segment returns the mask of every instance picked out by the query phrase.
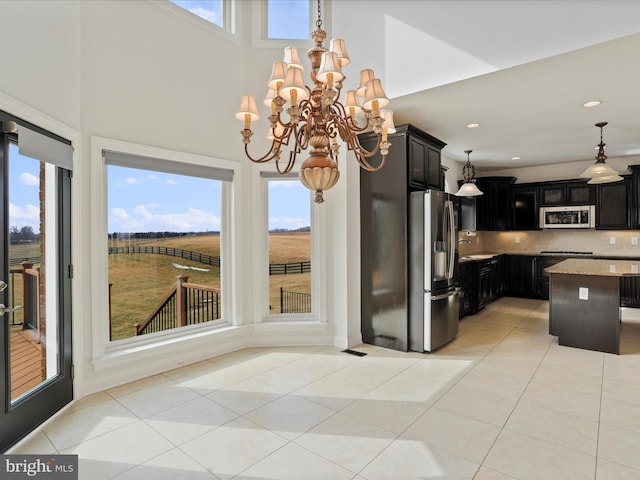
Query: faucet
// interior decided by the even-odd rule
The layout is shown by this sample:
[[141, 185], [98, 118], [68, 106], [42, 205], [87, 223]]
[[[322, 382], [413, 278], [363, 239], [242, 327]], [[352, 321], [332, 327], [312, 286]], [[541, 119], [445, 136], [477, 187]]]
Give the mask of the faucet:
[[468, 239], [459, 239], [458, 242], [460, 244], [464, 242], [465, 243], [472, 243], [472, 241]]

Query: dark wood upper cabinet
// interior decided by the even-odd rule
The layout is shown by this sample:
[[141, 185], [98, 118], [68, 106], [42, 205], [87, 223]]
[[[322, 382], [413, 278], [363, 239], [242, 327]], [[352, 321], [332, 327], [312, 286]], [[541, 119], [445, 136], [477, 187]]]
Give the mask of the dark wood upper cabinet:
[[483, 195], [475, 197], [476, 203], [476, 226], [477, 230], [491, 230], [502, 231], [511, 229], [511, 217], [512, 213], [511, 204], [511, 187], [517, 178], [514, 177], [480, 177], [476, 179], [476, 185], [483, 193]]
[[596, 190], [597, 197], [596, 208], [596, 228], [601, 229], [629, 229], [633, 228], [633, 216], [634, 210], [631, 205], [633, 184], [631, 176], [625, 176], [624, 180], [612, 183], [598, 184]]
[[[441, 150], [446, 144], [426, 133], [410, 125], [406, 125], [398, 128], [396, 133], [401, 133], [403, 129], [408, 143], [408, 154], [407, 159], [409, 166], [409, 185], [411, 190], [444, 189], [443, 178], [441, 174]], [[394, 146], [393, 143], [390, 152]]]
[[584, 183], [568, 183], [566, 186], [566, 205], [589, 205], [595, 203], [595, 188], [591, 185]]
[[587, 180], [570, 180], [564, 181], [543, 182], [538, 184], [540, 191], [540, 206], [554, 206], [577, 205], [589, 205], [595, 203], [595, 190], [594, 186], [587, 184]]
[[530, 230], [539, 229], [539, 210], [538, 195], [539, 189], [534, 185], [520, 185], [516, 184], [511, 187], [511, 191], [512, 199], [511, 203], [512, 211], [512, 230]]
[[638, 229], [640, 228], [640, 165], [631, 165], [627, 167], [632, 173], [632, 186], [633, 184], [631, 199], [631, 205], [633, 210], [632, 215], [632, 224], [633, 228]]
[[565, 205], [566, 197], [566, 189], [564, 185], [560, 184], [553, 184], [549, 185], [540, 185], [540, 206], [560, 206]]

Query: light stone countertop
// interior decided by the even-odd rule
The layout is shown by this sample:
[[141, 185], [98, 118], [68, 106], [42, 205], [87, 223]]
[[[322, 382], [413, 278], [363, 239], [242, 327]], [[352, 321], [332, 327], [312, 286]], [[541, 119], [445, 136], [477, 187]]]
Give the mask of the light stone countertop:
[[640, 276], [640, 260], [636, 261], [627, 260], [587, 259], [577, 258], [579, 259], [568, 259], [554, 265], [544, 270], [549, 273], [585, 275], [602, 276]]

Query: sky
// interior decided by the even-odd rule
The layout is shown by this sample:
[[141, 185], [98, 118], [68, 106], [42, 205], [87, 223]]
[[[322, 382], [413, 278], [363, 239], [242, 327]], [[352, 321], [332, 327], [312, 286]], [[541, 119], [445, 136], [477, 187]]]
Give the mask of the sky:
[[[309, 39], [311, 30], [309, 22], [309, 0], [268, 0], [268, 38], [277, 39]], [[222, 0], [169, 0], [173, 3], [218, 26], [222, 26]]]
[[[220, 231], [221, 207], [221, 181], [109, 165], [107, 170], [108, 210], [108, 232], [195, 232]], [[10, 227], [32, 226], [34, 233], [39, 233], [39, 161], [19, 155], [17, 146], [10, 145], [9, 189], [9, 205]], [[295, 229], [310, 226], [311, 193], [298, 179], [286, 180], [269, 180], [268, 229]]]

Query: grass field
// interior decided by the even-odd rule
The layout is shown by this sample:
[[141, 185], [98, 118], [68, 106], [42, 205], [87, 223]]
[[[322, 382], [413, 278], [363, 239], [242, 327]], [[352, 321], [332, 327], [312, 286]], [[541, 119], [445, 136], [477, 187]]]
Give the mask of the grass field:
[[[175, 284], [177, 275], [189, 275], [189, 282], [219, 288], [220, 282], [219, 269], [180, 258], [153, 254], [109, 254], [109, 281], [111, 285], [111, 299], [112, 341], [133, 336], [135, 322], [144, 322]], [[269, 235], [269, 263], [286, 263], [310, 260], [310, 232], [295, 233], [278, 233]], [[167, 246], [216, 256], [220, 255], [220, 236], [215, 234], [173, 238], [124, 240], [110, 242], [110, 246]], [[279, 287], [292, 291], [310, 293], [310, 274], [298, 274], [270, 276], [270, 295], [271, 313], [279, 313]], [[174, 263], [184, 266], [211, 269], [207, 272], [175, 268]]]

